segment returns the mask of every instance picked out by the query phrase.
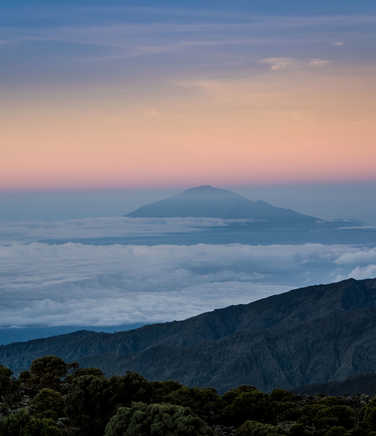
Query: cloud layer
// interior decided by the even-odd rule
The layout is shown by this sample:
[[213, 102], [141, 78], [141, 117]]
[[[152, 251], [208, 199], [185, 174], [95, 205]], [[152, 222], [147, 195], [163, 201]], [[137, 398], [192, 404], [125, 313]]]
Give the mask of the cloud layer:
[[70, 240], [90, 238], [113, 237], [141, 236], [162, 235], [173, 233], [190, 232], [203, 230], [206, 228], [221, 227], [225, 227], [238, 220], [226, 220], [214, 218], [149, 218], [145, 219], [141, 218], [136, 219], [124, 217], [102, 217], [98, 218], [91, 218], [42, 221], [25, 222], [23, 221], [18, 222], [13, 220], [1, 222], [0, 229], [0, 243], [10, 242], [14, 241], [21, 242], [30, 242], [48, 239]]
[[[0, 245], [0, 317], [2, 326], [49, 325], [116, 325], [140, 322], [152, 322], [182, 319], [202, 312], [229, 305], [243, 303], [301, 286], [344, 279], [348, 277], [367, 278], [376, 275], [376, 248], [313, 244], [256, 246], [237, 244], [219, 245], [201, 244], [189, 246], [173, 245], [140, 246], [126, 245], [115, 245], [97, 246], [69, 242], [59, 245], [28, 241], [33, 237], [38, 237], [43, 230], [33, 223], [33, 227], [23, 229], [17, 241], [3, 241]], [[55, 225], [55, 230], [45, 230], [55, 234], [75, 236], [81, 228], [81, 235], [99, 234], [119, 233], [120, 220], [80, 220], [63, 224]], [[150, 232], [154, 227], [140, 220], [138, 231]], [[175, 224], [179, 229], [194, 227], [192, 223], [176, 220]], [[162, 231], [168, 226], [160, 224], [154, 230]], [[104, 224], [113, 223], [107, 229]]]

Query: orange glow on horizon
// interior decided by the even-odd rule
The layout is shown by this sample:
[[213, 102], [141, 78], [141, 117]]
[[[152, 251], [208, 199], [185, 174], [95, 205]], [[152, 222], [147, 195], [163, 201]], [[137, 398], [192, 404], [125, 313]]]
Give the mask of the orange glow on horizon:
[[157, 92], [146, 99], [138, 99], [136, 92], [132, 99], [123, 99], [109, 92], [107, 99], [99, 99], [86, 106], [83, 100], [65, 100], [63, 93], [52, 103], [45, 99], [38, 106], [30, 100], [0, 113], [0, 122], [2, 126], [0, 189], [24, 189], [134, 187], [180, 185], [203, 183], [217, 184], [266, 183], [293, 181], [326, 181], [375, 179], [376, 125], [374, 118], [376, 111], [376, 96], [373, 71], [356, 77], [352, 74], [333, 75], [285, 75], [276, 73], [245, 79], [210, 80], [204, 81], [193, 80], [174, 83], [168, 99], [163, 99]]

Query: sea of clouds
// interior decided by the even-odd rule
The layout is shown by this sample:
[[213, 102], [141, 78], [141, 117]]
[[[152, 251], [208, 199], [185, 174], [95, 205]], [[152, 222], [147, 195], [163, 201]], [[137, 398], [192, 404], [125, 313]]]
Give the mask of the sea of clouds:
[[[228, 225], [221, 220], [191, 219], [155, 220], [119, 218], [92, 218], [56, 222], [2, 223], [0, 231], [0, 326], [26, 326], [39, 325], [56, 326], [69, 325], [106, 326], [178, 320], [210, 310], [234, 304], [245, 303], [298, 287], [335, 281], [351, 277], [361, 279], [376, 276], [376, 247], [314, 244], [290, 245], [251, 245], [237, 244], [213, 245], [204, 243], [193, 245], [96, 245], [70, 242], [70, 239], [140, 234], [145, 236], [173, 232], [195, 232], [207, 227]], [[48, 237], [59, 239], [59, 244], [39, 242]]]

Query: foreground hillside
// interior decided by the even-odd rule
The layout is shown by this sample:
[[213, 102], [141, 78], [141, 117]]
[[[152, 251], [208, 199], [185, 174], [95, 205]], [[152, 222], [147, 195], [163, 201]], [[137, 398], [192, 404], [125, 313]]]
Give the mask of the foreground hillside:
[[81, 331], [72, 334], [8, 345], [0, 347], [0, 364], [7, 366], [17, 373], [27, 368], [33, 359], [50, 354], [56, 355], [67, 361], [76, 361], [85, 367], [100, 367], [107, 375], [122, 374], [127, 370], [135, 371], [152, 380], [174, 379], [190, 386], [212, 386], [222, 392], [242, 384], [251, 384], [264, 391], [269, 391], [276, 387], [292, 389], [302, 386], [344, 379], [359, 374], [376, 372], [376, 280], [358, 281], [351, 279], [339, 283], [309, 287], [278, 295], [246, 305], [233, 306], [198, 316], [184, 321], [153, 325], [127, 332], [110, 334]]
[[80, 369], [76, 363], [68, 364], [53, 355], [34, 360], [29, 370], [25, 371], [15, 380], [8, 369], [0, 366], [0, 436], [199, 436], [374, 436], [376, 429], [376, 399], [365, 395], [350, 397], [301, 396], [281, 389], [275, 389], [268, 395], [251, 386], [241, 386], [220, 395], [212, 388], [188, 388], [174, 381], [150, 382], [136, 373], [128, 372], [124, 375], [107, 378], [97, 368]]

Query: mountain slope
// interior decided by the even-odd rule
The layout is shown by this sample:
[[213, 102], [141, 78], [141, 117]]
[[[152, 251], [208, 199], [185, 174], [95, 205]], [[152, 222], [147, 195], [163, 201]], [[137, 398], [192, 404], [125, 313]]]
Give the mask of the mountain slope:
[[320, 394], [335, 396], [352, 396], [360, 394], [364, 394], [372, 396], [376, 396], [376, 373], [372, 373], [370, 374], [363, 374], [351, 377], [339, 382], [331, 382], [324, 384], [316, 384], [305, 386], [295, 389], [295, 392], [299, 394], [312, 395], [322, 395]]
[[344, 379], [354, 375], [376, 371], [376, 280], [357, 281], [352, 279], [333, 284], [309, 287], [274, 296], [246, 305], [233, 306], [201, 315], [184, 321], [152, 325], [128, 332], [105, 334], [84, 331], [62, 336], [9, 345], [0, 347], [0, 363], [10, 367], [18, 372], [28, 367], [32, 359], [47, 354], [55, 354], [69, 361], [78, 361], [84, 366], [99, 366], [109, 374], [120, 374], [127, 370], [137, 371], [151, 379], [175, 379], [190, 385], [213, 386], [222, 391], [240, 384], [252, 384], [263, 390], [269, 390], [276, 386], [292, 389], [304, 385]]
[[178, 195], [150, 204], [141, 207], [127, 215], [130, 217], [211, 217], [227, 219], [237, 219], [274, 220], [280, 222], [287, 222], [292, 225], [297, 222], [308, 223], [312, 223], [317, 221], [317, 219], [288, 209], [279, 208], [262, 201], [252, 201], [244, 197], [233, 192], [208, 186], [201, 186], [189, 189]]

